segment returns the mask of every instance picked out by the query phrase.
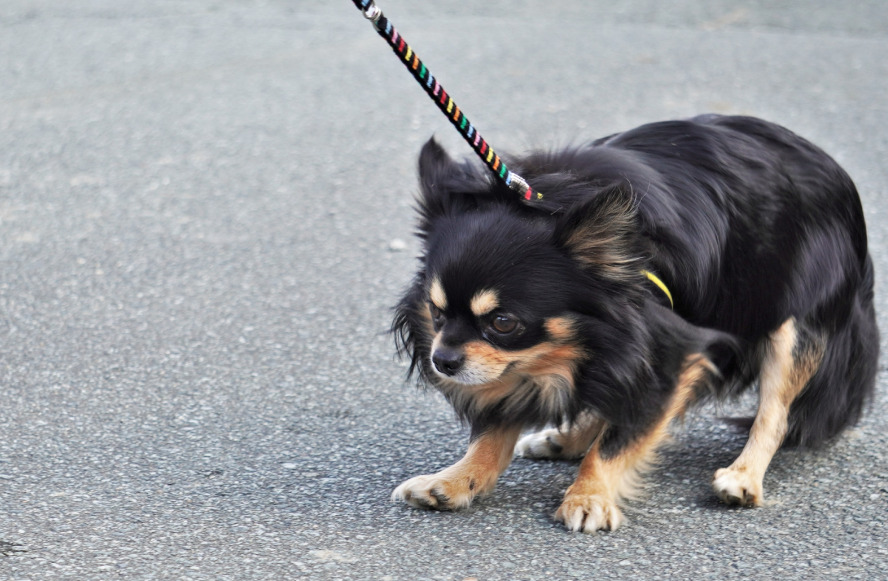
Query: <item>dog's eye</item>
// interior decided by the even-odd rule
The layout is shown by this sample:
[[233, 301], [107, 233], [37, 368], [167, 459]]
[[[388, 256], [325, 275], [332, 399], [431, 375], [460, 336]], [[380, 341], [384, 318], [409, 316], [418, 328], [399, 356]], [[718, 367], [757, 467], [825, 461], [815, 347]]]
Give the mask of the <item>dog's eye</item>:
[[497, 314], [490, 320], [489, 327], [498, 334], [503, 335], [509, 335], [519, 330], [520, 324], [517, 318], [508, 314]]
[[445, 317], [443, 312], [437, 307], [433, 303], [429, 303], [429, 308], [432, 319], [433, 325], [436, 331], [440, 329], [443, 325], [445, 321]]

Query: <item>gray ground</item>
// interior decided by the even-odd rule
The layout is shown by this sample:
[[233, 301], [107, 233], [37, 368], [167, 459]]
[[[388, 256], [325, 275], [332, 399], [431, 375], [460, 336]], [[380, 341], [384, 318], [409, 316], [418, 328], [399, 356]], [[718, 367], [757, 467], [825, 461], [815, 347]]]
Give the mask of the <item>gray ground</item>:
[[[112, 0], [5, 0], [0, 7], [0, 298], [0, 579], [431, 579], [708, 578], [815, 579], [888, 577], [888, 381], [882, 372], [875, 406], [865, 420], [832, 448], [817, 454], [780, 452], [765, 482], [772, 505], [758, 510], [727, 509], [714, 501], [707, 481], [741, 449], [744, 439], [714, 418], [715, 413], [748, 414], [748, 404], [693, 415], [651, 480], [646, 500], [631, 505], [625, 529], [595, 536], [567, 533], [549, 518], [577, 467], [569, 463], [515, 461], [494, 495], [459, 514], [426, 513], [388, 503], [390, 491], [406, 477], [440, 468], [462, 455], [466, 436], [440, 398], [406, 385], [387, 330], [391, 307], [415, 267], [411, 206], [416, 152], [433, 132], [458, 156], [471, 153], [347, 0], [316, 2], [205, 0], [128, 3]], [[493, 145], [504, 151], [577, 142], [650, 121], [710, 111], [758, 115], [787, 125], [832, 153], [857, 180], [868, 216], [881, 326], [888, 334], [888, 252], [888, 4], [882, 0], [783, 2], [714, 0], [418, 2], [384, 0], [382, 7]]]

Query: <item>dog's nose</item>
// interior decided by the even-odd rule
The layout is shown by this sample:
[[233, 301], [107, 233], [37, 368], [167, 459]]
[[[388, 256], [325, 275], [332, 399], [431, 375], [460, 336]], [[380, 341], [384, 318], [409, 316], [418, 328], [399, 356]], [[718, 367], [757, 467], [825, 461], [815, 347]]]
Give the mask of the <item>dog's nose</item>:
[[432, 361], [436, 369], [441, 373], [448, 376], [454, 376], [460, 369], [465, 361], [465, 356], [461, 351], [441, 348], [436, 350], [433, 354]]

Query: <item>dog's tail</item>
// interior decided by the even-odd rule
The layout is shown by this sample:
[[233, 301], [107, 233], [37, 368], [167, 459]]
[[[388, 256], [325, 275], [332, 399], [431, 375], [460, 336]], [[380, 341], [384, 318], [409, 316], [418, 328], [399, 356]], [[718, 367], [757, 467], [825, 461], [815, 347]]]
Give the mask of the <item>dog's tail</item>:
[[785, 445], [809, 448], [817, 447], [827, 442], [846, 428], [857, 423], [873, 395], [878, 368], [879, 338], [873, 303], [873, 288], [874, 280], [872, 263], [868, 255], [865, 260], [861, 283], [857, 295], [852, 298], [847, 318], [833, 321], [829, 327], [824, 354], [820, 366], [800, 396], [795, 400], [790, 409], [788, 431]]

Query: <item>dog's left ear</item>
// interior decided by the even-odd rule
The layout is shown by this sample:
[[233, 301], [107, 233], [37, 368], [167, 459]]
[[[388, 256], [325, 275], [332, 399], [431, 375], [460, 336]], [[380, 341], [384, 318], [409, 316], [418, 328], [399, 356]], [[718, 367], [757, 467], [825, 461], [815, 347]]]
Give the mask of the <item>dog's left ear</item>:
[[640, 245], [636, 200], [632, 194], [621, 187], [612, 187], [601, 192], [593, 199], [570, 209], [559, 221], [556, 231], [557, 243], [564, 248], [583, 268], [591, 270], [615, 282], [630, 282], [638, 278], [644, 257]]
[[478, 169], [466, 161], [454, 161], [443, 148], [432, 138], [423, 146], [419, 157], [418, 166], [421, 189], [421, 202], [427, 213], [433, 215], [442, 213], [455, 202], [454, 194], [476, 193], [489, 187], [489, 182], [479, 173]]

